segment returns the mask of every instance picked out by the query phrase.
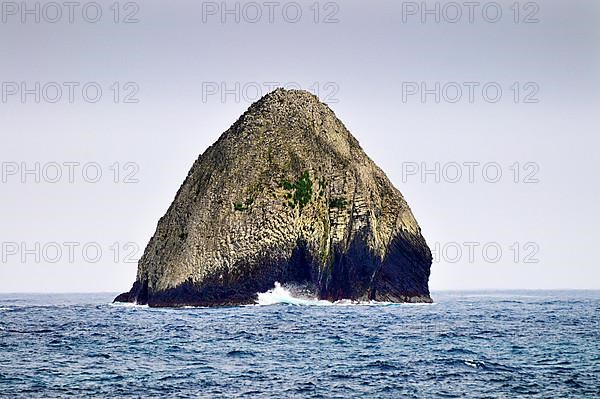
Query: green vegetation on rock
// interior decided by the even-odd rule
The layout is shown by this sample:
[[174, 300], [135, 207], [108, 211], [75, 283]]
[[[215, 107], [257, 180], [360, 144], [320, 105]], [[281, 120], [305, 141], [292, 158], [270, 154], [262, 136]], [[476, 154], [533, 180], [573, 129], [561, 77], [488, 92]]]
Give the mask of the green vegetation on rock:
[[324, 178], [321, 178], [319, 181], [319, 197], [323, 197], [325, 194], [325, 190], [327, 186], [327, 184]]
[[343, 209], [347, 206], [347, 202], [345, 199], [341, 198], [334, 198], [330, 200], [329, 205], [330, 208], [334, 208]]
[[235, 203], [234, 206], [234, 210], [237, 211], [245, 211], [248, 209], [241, 203]]
[[243, 202], [238, 202], [234, 203], [234, 210], [236, 211], [245, 212], [243, 211], [248, 211], [250, 206], [254, 203], [254, 199], [252, 198], [248, 198], [242, 203]]
[[282, 180], [280, 184], [283, 189], [290, 191], [289, 193], [286, 193], [286, 198], [289, 199], [288, 205], [294, 209], [298, 205], [301, 209], [310, 202], [313, 193], [312, 182], [308, 171], [304, 171], [300, 178], [293, 183], [287, 180]]

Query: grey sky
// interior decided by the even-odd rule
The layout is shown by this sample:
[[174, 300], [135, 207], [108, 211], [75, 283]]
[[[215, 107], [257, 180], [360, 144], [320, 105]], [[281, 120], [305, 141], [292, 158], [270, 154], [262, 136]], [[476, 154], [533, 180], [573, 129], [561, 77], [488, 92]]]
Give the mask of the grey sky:
[[[493, 24], [495, 7], [484, 1], [474, 8], [472, 23], [464, 5], [462, 19], [451, 24], [456, 10], [440, 2], [440, 23], [428, 14], [425, 24], [407, 1], [346, 1], [298, 2], [303, 16], [294, 24], [296, 6], [287, 1], [274, 5], [273, 23], [269, 22], [268, 7], [259, 2], [263, 18], [251, 24], [256, 10], [240, 2], [239, 24], [231, 13], [223, 24], [219, 2], [143, 1], [137, 7], [121, 2], [116, 24], [113, 2], [99, 2], [103, 15], [98, 23], [87, 22], [81, 14], [85, 1], [75, 8], [71, 24], [65, 7], [61, 21], [50, 23], [56, 12], [40, 2], [40, 21], [4, 2], [0, 30], [0, 72], [3, 96], [0, 103], [0, 159], [5, 178], [0, 184], [0, 242], [3, 246], [0, 267], [0, 292], [125, 291], [135, 278], [136, 264], [125, 262], [128, 253], [137, 259], [197, 156], [243, 113], [259, 90], [265, 95], [272, 81], [318, 91], [409, 202], [431, 248], [436, 251], [430, 283], [431, 289], [518, 288], [600, 288], [600, 273], [594, 250], [599, 222], [597, 173], [598, 165], [600, 86], [600, 3], [594, 0], [521, 2], [516, 24], [513, 0], [499, 2], [503, 17]], [[440, 82], [440, 103], [429, 93], [423, 103], [419, 93], [408, 96], [406, 90], [424, 84], [431, 90]], [[420, 176], [422, 166], [431, 169], [439, 162], [440, 182], [431, 174]], [[481, 92], [486, 83], [490, 97], [499, 86], [503, 95], [494, 103]], [[40, 183], [33, 174], [22, 176], [23, 166], [33, 168], [40, 163]], [[61, 165], [62, 179], [52, 184], [56, 163]], [[79, 162], [70, 184], [68, 162]], [[99, 102], [91, 103], [96, 86], [103, 90]], [[98, 183], [86, 182], [93, 179], [98, 165], [103, 173]], [[462, 89], [462, 98], [454, 103], [456, 84]], [[62, 87], [62, 97], [54, 104], [56, 86]], [[493, 184], [494, 172], [499, 166], [503, 176]], [[22, 83], [32, 92], [22, 101]], [[453, 184], [457, 163], [463, 176]], [[221, 99], [222, 84], [232, 92]], [[473, 183], [468, 179], [469, 164], [474, 168]], [[474, 87], [472, 104], [468, 99], [468, 86]], [[128, 15], [138, 23], [122, 23]], [[73, 89], [73, 102], [69, 102], [69, 84]], [[503, 254], [494, 262], [497, 247]], [[87, 6], [88, 20], [95, 10]], [[87, 100], [81, 90], [87, 83]], [[87, 242], [87, 259], [81, 251]], [[56, 256], [56, 242], [63, 253]], [[457, 260], [456, 246], [463, 252]]]

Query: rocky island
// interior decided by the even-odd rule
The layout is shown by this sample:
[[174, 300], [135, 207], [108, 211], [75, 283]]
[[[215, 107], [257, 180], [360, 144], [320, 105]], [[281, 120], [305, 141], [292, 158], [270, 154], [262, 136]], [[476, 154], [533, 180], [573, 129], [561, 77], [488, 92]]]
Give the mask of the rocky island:
[[258, 293], [272, 289], [275, 282], [297, 286], [319, 298], [333, 301], [343, 299], [401, 302], [431, 302], [428, 285], [432, 257], [418, 224], [402, 195], [368, 156], [330, 108], [306, 91], [276, 89], [255, 103], [211, 146], [196, 160], [166, 213], [161, 219], [138, 265], [137, 278], [131, 290], [118, 296], [114, 301], [147, 304], [155, 307], [178, 306], [222, 306], [254, 303]]

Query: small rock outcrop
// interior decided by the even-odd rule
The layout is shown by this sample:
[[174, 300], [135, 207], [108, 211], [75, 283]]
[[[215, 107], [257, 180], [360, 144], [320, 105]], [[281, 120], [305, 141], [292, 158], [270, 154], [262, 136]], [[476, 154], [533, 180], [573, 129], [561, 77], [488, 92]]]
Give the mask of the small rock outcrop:
[[255, 103], [210, 147], [196, 160], [166, 213], [161, 219], [138, 265], [137, 279], [130, 291], [118, 296], [115, 301], [162, 306], [216, 306], [254, 303], [257, 293], [272, 289], [275, 282], [300, 286], [322, 299], [333, 300], [345, 299], [402, 302], [431, 302], [428, 285], [432, 256], [415, 219], [402, 195], [360, 147], [358, 142], [337, 118], [330, 108], [309, 92], [277, 89]]

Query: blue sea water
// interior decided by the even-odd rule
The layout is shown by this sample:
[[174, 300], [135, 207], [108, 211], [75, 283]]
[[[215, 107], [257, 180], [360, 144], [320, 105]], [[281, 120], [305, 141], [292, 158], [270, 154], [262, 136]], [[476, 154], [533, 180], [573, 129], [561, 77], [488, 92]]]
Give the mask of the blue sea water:
[[262, 296], [260, 306], [221, 308], [160, 309], [109, 304], [115, 294], [63, 295], [0, 295], [0, 396], [10, 398], [66, 397], [153, 398], [175, 397], [260, 398], [449, 398], [467, 397], [480, 398], [600, 398], [600, 291], [513, 291], [509, 292], [441, 292], [433, 294], [434, 305], [329, 303], [291, 298], [279, 291]]

